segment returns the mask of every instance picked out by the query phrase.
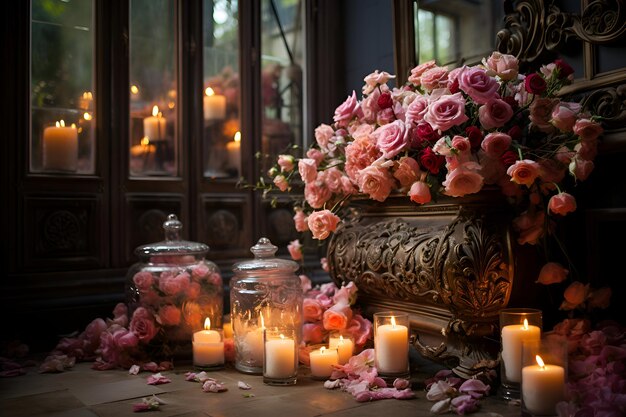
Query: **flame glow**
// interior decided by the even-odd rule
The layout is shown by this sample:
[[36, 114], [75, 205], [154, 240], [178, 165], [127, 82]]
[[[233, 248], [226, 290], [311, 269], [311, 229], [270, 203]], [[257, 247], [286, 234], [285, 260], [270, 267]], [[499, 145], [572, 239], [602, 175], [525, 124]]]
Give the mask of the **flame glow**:
[[241, 133], [242, 132], [238, 131], [234, 134], [233, 140], [236, 142], [240, 142], [241, 140]]
[[210, 87], [209, 87], [205, 90], [205, 94], [208, 96], [213, 96], [215, 94], [214, 90]]
[[536, 360], [539, 366], [542, 370], [545, 368], [545, 364], [541, 357], [538, 355], [536, 355]]
[[529, 330], [528, 320], [526, 319], [524, 319], [523, 326], [523, 330]]
[[206, 330], [210, 330], [211, 325], [210, 318], [207, 317], [205, 320], [204, 325], [204, 329]]
[[321, 347], [320, 349], [320, 353], [321, 355], [325, 354], [326, 347], [325, 349], [325, 347]]
[[157, 105], [155, 105], [152, 110], [152, 114], [155, 118], [158, 115], [159, 111], [159, 109]]
[[395, 316], [392, 316], [391, 319], [391, 324], [394, 329], [396, 326]]

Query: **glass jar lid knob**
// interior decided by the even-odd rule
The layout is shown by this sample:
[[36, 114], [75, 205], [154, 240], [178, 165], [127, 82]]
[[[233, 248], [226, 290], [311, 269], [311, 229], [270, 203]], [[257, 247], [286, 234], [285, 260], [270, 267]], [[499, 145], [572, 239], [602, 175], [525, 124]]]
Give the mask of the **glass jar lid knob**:
[[183, 225], [181, 221], [177, 217], [175, 214], [169, 214], [166, 221], [162, 224], [165, 232], [165, 241], [177, 241], [181, 240], [180, 237], [180, 233], [182, 229]]
[[278, 249], [278, 247], [272, 244], [268, 238], [262, 237], [255, 245], [251, 247], [251, 251], [255, 256], [255, 258], [269, 258], [274, 257]]

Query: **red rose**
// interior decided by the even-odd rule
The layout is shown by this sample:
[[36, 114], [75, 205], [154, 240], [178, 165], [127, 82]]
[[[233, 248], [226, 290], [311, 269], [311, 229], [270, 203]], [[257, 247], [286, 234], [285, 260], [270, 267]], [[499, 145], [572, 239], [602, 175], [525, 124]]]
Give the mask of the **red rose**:
[[505, 96], [503, 99], [506, 103], [510, 105], [513, 110], [515, 110], [519, 107], [518, 103], [513, 96]]
[[541, 94], [546, 91], [547, 85], [543, 77], [536, 73], [532, 73], [525, 78], [525, 87], [526, 91], [532, 94]]
[[393, 105], [393, 100], [390, 93], [388, 92], [383, 92], [379, 97], [377, 101], [377, 103], [380, 109], [384, 109], [391, 108]]
[[470, 142], [471, 146], [472, 149], [476, 149], [480, 146], [483, 139], [483, 135], [481, 129], [476, 126], [469, 126], [465, 129], [465, 133], [468, 138]]
[[566, 78], [570, 75], [574, 73], [574, 69], [562, 59], [556, 59], [554, 62], [559, 71], [558, 74], [560, 79]]
[[506, 167], [508, 167], [512, 165], [518, 160], [518, 156], [514, 151], [508, 150], [503, 153], [500, 157], [500, 159], [505, 166]]
[[420, 148], [424, 146], [437, 141], [441, 136], [434, 130], [430, 124], [426, 122], [422, 122], [417, 125], [413, 132], [412, 138], [411, 147], [416, 148]]
[[513, 140], [518, 141], [522, 138], [522, 129], [517, 125], [515, 125], [509, 129], [507, 133]]
[[423, 167], [427, 170], [433, 174], [438, 174], [441, 167], [445, 161], [445, 157], [435, 154], [431, 148], [425, 148], [423, 152], [421, 153], [420, 158], [420, 162]]
[[459, 91], [459, 83], [458, 78], [456, 78], [449, 84], [448, 89], [450, 90], [451, 94], [454, 94]]

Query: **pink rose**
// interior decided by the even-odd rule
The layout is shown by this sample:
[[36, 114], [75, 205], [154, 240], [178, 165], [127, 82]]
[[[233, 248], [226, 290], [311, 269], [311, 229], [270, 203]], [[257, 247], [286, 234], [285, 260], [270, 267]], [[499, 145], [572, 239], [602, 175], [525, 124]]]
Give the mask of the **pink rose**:
[[426, 92], [430, 92], [435, 89], [440, 88], [446, 88], [448, 84], [448, 71], [447, 67], [440, 67], [436, 66], [425, 71], [420, 77], [421, 85]]
[[158, 310], [157, 321], [161, 324], [165, 326], [175, 326], [179, 324], [181, 319], [181, 311], [176, 307], [172, 305], [167, 305]]
[[329, 269], [328, 260], [326, 257], [322, 257], [320, 260], [321, 267], [325, 272], [329, 272]]
[[315, 130], [315, 138], [317, 142], [321, 149], [327, 149], [328, 144], [330, 140], [334, 135], [334, 131], [332, 127], [328, 125], [324, 124], [320, 124]]
[[119, 330], [114, 333], [113, 337], [119, 347], [123, 349], [131, 349], [137, 346], [139, 341], [137, 337], [133, 332], [123, 329], [124, 330]]
[[577, 180], [586, 180], [593, 170], [594, 168], [594, 163], [591, 161], [582, 159], [577, 156], [569, 163], [569, 171], [574, 175]]
[[436, 67], [436, 64], [434, 60], [432, 60], [421, 64], [411, 70], [411, 74], [408, 78], [408, 81], [412, 83], [417, 86], [421, 86], [421, 77], [423, 73], [429, 69]]
[[303, 317], [306, 322], [314, 322], [322, 319], [323, 310], [324, 311], [321, 305], [317, 300], [309, 298], [305, 298], [303, 301]]
[[355, 314], [346, 329], [345, 329], [347, 333], [351, 334], [354, 339], [356, 345], [363, 346], [372, 335], [372, 323], [358, 314]]
[[186, 291], [186, 296], [187, 300], [193, 300], [197, 299], [200, 294], [201, 290], [201, 285], [197, 282], [192, 282], [189, 286]]
[[310, 182], [305, 185], [304, 195], [307, 202], [310, 206], [317, 209], [322, 207], [331, 197], [332, 193], [326, 184], [324, 180], [324, 171], [319, 171], [316, 180]]
[[593, 141], [583, 141], [575, 146], [576, 155], [581, 159], [586, 160], [593, 160], [597, 155], [598, 149], [598, 145], [597, 140]]
[[287, 155], [281, 154], [283, 155], [279, 155], [277, 163], [281, 168], [281, 172], [291, 172], [294, 168], [295, 158], [291, 155]]
[[479, 108], [479, 120], [484, 129], [488, 130], [500, 127], [507, 123], [513, 115], [513, 111], [510, 105], [503, 100], [496, 98], [492, 98]]
[[453, 127], [464, 123], [469, 119], [465, 113], [465, 100], [460, 92], [452, 95], [443, 95], [429, 105], [427, 112], [424, 116], [424, 120], [428, 122], [434, 129], [438, 129], [442, 131], [445, 131]]
[[478, 171], [480, 169], [480, 165], [472, 162], [468, 162], [447, 173], [445, 181], [441, 184], [445, 187], [445, 194], [455, 197], [460, 197], [468, 194], [472, 194], [480, 191], [483, 185], [483, 178]]
[[393, 175], [400, 183], [402, 187], [407, 187], [417, 180], [421, 173], [418, 162], [414, 159], [409, 157], [401, 157], [397, 167]]
[[460, 154], [464, 154], [469, 155], [469, 154], [471, 150], [471, 144], [468, 138], [459, 135], [455, 135], [452, 139], [452, 148], [456, 149]]
[[513, 220], [513, 226], [518, 231], [519, 235], [517, 240], [520, 245], [528, 243], [531, 244], [536, 244], [539, 238], [544, 234], [545, 211], [541, 211], [534, 214], [526, 211]]
[[142, 342], [146, 343], [153, 339], [156, 334], [157, 334], [157, 330], [152, 314], [148, 312], [145, 308], [139, 307], [134, 313], [130, 325], [130, 329], [137, 337]]
[[[159, 289], [167, 295], [175, 295], [183, 291], [188, 287], [189, 283], [189, 275], [186, 273], [181, 274], [178, 276], [174, 277], [168, 274], [162, 273], [159, 279]], [[179, 278], [179, 276], [184, 274], [186, 275]]]
[[302, 250], [302, 246], [298, 239], [295, 240], [290, 242], [287, 247], [290, 254], [290, 255], [294, 261], [302, 260], [303, 256]]
[[537, 127], [540, 130], [548, 133], [553, 131], [554, 129], [550, 122], [553, 108], [559, 100], [557, 99], [543, 98], [537, 97], [529, 107], [530, 113], [529, 118], [533, 125]]
[[558, 263], [554, 262], [549, 262], [544, 265], [540, 271], [538, 279], [536, 282], [544, 285], [548, 285], [563, 282], [566, 278], [569, 272], [568, 270]]
[[312, 159], [315, 161], [316, 165], [318, 165], [324, 160], [325, 156], [320, 150], [314, 148], [310, 148], [306, 153], [307, 158]]
[[144, 292], [150, 289], [154, 282], [154, 279], [152, 273], [145, 271], [141, 271], [136, 273], [133, 277], [133, 281], [135, 285], [140, 292]]
[[554, 214], [565, 215], [576, 210], [576, 201], [574, 197], [570, 194], [562, 192], [551, 197], [548, 204], [548, 208], [550, 212]]
[[194, 281], [200, 281], [207, 276], [209, 272], [210, 272], [208, 267], [204, 264], [201, 263], [193, 268], [191, 272], [191, 276]]
[[305, 295], [308, 291], [312, 290], [312, 282], [306, 275], [302, 274], [298, 276], [300, 280], [302, 291]]
[[331, 232], [335, 231], [340, 220], [339, 217], [334, 214], [329, 210], [323, 210], [319, 211], [316, 211], [310, 214], [307, 220], [310, 231], [311, 230], [312, 234], [315, 239], [324, 240], [329, 236]]
[[324, 329], [329, 330], [342, 330], [346, 328], [352, 317], [352, 311], [349, 305], [345, 304], [336, 304], [330, 308], [323, 313], [323, 323]]
[[539, 176], [544, 183], [542, 184], [542, 188], [547, 189], [554, 189], [554, 183], [560, 183], [563, 179], [565, 175], [566, 171], [566, 166], [559, 162], [553, 159], [544, 159], [539, 162], [540, 168], [540, 172]]
[[429, 186], [423, 181], [416, 181], [411, 187], [409, 192], [410, 200], [416, 203], [421, 204], [425, 204], [431, 201], [432, 199]]
[[285, 176], [281, 175], [277, 175], [273, 180], [274, 185], [281, 191], [284, 192], [288, 190], [289, 184], [287, 181]]
[[473, 67], [467, 67], [462, 71], [458, 77], [460, 89], [466, 93], [478, 104], [484, 104], [496, 97], [497, 92], [499, 85], [496, 80], [488, 75], [485, 70], [477, 66]]
[[481, 147], [486, 153], [488, 155], [496, 158], [501, 156], [510, 146], [512, 142], [512, 138], [508, 135], [504, 133], [496, 131], [489, 134], [484, 138], [481, 144]]
[[506, 54], [502, 54], [496, 51], [492, 53], [486, 62], [488, 68], [493, 74], [489, 75], [498, 75], [501, 79], [506, 81], [515, 79], [517, 77], [519, 70], [519, 62], [515, 56]]
[[603, 133], [603, 129], [599, 123], [583, 118], [576, 121], [573, 127], [573, 131], [576, 135], [580, 136], [583, 141], [594, 141]]
[[372, 165], [367, 167], [359, 172], [358, 183], [361, 192], [368, 195], [372, 199], [382, 202], [388, 197], [394, 185], [394, 179], [387, 169]]
[[353, 91], [351, 96], [348, 97], [335, 111], [333, 120], [341, 127], [346, 127], [349, 123], [355, 114], [355, 111], [357, 107], [357, 100], [355, 92]]
[[299, 160], [298, 165], [299, 174], [304, 182], [308, 183], [315, 180], [317, 176], [317, 162], [313, 159], [308, 158], [304, 158]]
[[365, 84], [362, 89], [362, 94], [367, 95], [374, 91], [377, 85], [385, 84], [391, 79], [395, 78], [395, 75], [392, 75], [384, 71], [382, 73], [375, 69], [375, 72], [368, 75], [364, 78]]
[[381, 156], [380, 151], [376, 145], [376, 139], [369, 135], [365, 135], [355, 140], [346, 147], [345, 152], [346, 158], [345, 171], [349, 178], [355, 182], [357, 181], [360, 171], [369, 166], [377, 159]]
[[378, 125], [382, 126], [391, 123], [397, 119], [396, 115], [393, 109], [392, 108], [388, 108], [378, 112], [376, 115], [376, 119], [375, 120]]
[[295, 229], [299, 232], [303, 232], [308, 231], [308, 226], [306, 216], [302, 209], [296, 209], [296, 213], [294, 216]]
[[553, 109], [551, 116], [551, 123], [560, 130], [564, 132], [570, 132], [572, 131], [578, 115], [580, 113], [581, 107], [580, 103], [568, 102], [559, 102]]
[[342, 178], [343, 174], [338, 168], [334, 167], [326, 169], [324, 178], [326, 185], [331, 192], [338, 194], [342, 192], [343, 185], [342, 184]]
[[414, 124], [418, 123], [422, 121], [428, 109], [428, 97], [421, 95], [419, 95], [411, 102], [406, 111], [405, 116], [407, 124]]
[[568, 287], [564, 293], [565, 302], [566, 300], [570, 305], [577, 306], [583, 303], [586, 299], [589, 293], [589, 284], [583, 284], [578, 281], [573, 281]]
[[356, 298], [357, 287], [353, 282], [349, 282], [348, 284], [343, 286], [334, 293], [333, 299], [334, 304], [349, 304], [349, 305], [353, 304]]
[[564, 164], [569, 165], [576, 153], [565, 146], [561, 146], [557, 151], [555, 157], [555, 159]]
[[518, 160], [512, 165], [508, 168], [507, 173], [511, 178], [511, 181], [521, 185], [531, 186], [535, 180], [539, 176], [540, 170], [540, 166], [537, 162], [530, 160]]
[[406, 146], [408, 142], [407, 134], [407, 130], [404, 123], [401, 121], [397, 120], [385, 125], [376, 130], [373, 134], [377, 139], [376, 143], [378, 147], [382, 152], [383, 157], [390, 159], [402, 151]]
[[308, 344], [316, 344], [321, 343], [324, 339], [324, 329], [320, 323], [304, 323], [302, 327], [303, 337], [303, 341]]

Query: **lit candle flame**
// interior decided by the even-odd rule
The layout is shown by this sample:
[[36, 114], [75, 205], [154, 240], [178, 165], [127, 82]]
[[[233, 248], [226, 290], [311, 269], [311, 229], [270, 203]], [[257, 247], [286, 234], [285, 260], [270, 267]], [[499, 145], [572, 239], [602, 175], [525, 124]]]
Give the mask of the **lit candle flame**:
[[204, 329], [206, 330], [210, 330], [211, 325], [210, 318], [207, 317], [205, 320], [204, 325]]
[[76, 125], [77, 124], [73, 123], [71, 124], [71, 128], [76, 129]]
[[213, 96], [215, 94], [214, 90], [210, 87], [209, 87], [205, 90], [205, 94], [208, 96]]
[[523, 326], [523, 330], [529, 330], [528, 320], [526, 319], [524, 319]]
[[326, 348], [325, 347], [321, 347], [320, 350], [320, 354], [323, 354], [321, 355], [325, 354], [325, 352]]
[[169, 109], [173, 109], [175, 107], [175, 103], [173, 102], [168, 102], [168, 107]]
[[340, 335], [340, 338], [338, 342], [338, 345], [343, 345], [344, 343], [344, 339], [342, 335]]
[[146, 136], [144, 136], [141, 140], [141, 145], [145, 147], [147, 147], [149, 145], [150, 141], [148, 137]]
[[65, 127], [65, 123], [63, 119], [61, 121], [56, 123], [56, 127]]
[[132, 85], [130, 89], [131, 93], [134, 94], [138, 94], [139, 90], [139, 89], [136, 85]]
[[84, 119], [88, 121], [93, 119], [92, 118], [92, 117], [90, 113], [86, 112], [85, 112], [83, 116]]
[[391, 319], [391, 324], [394, 329], [396, 326], [395, 316], [392, 316]]
[[545, 364], [541, 357], [538, 355], [536, 355], [536, 360], [538, 364], [542, 371], [543, 370], [545, 369]]
[[238, 131], [234, 134], [233, 140], [236, 142], [240, 142], [241, 140], [241, 133], [242, 132]]
[[83, 96], [82, 94], [83, 99], [90, 100], [92, 100], [93, 96], [92, 97], [92, 93], [87, 91], [88, 92], [83, 92]]
[[152, 114], [155, 118], [158, 115], [159, 111], [159, 109], [157, 105], [155, 105], [152, 110]]
[[282, 334], [280, 334], [281, 341], [282, 340], [286, 339], [284, 338], [286, 337]]

